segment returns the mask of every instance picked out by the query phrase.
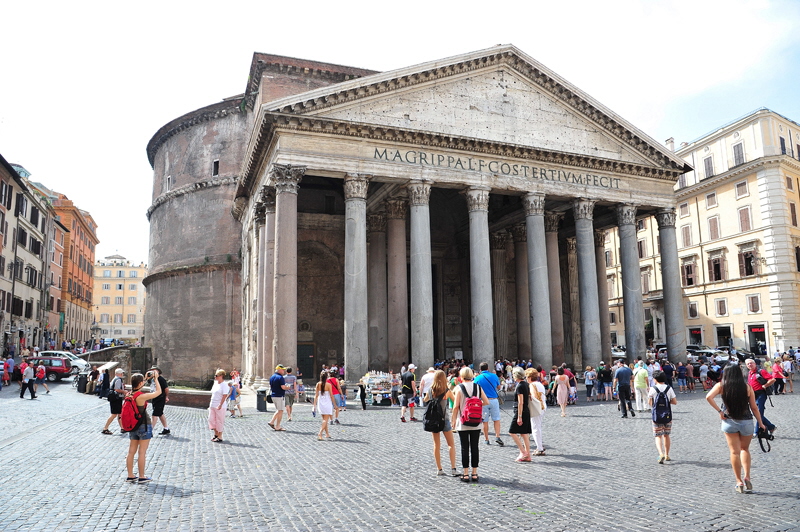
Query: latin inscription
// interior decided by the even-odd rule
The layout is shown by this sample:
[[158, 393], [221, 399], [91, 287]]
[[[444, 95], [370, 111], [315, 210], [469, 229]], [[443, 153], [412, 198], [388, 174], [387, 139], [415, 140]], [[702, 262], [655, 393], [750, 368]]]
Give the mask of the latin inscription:
[[602, 175], [579, 173], [563, 170], [520, 164], [515, 164], [497, 160], [487, 160], [482, 158], [447, 155], [415, 150], [396, 150], [385, 148], [374, 148], [374, 159], [407, 164], [454, 169], [481, 173], [485, 172], [507, 176], [521, 177], [539, 180], [599, 187], [619, 190], [621, 179]]

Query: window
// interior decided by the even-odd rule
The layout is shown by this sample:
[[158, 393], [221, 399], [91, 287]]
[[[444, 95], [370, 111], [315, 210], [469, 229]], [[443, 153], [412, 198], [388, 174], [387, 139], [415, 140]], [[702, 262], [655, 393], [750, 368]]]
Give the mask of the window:
[[714, 299], [714, 304], [715, 308], [716, 316], [727, 316], [727, 299], [725, 298]]
[[104, 296], [105, 297], [101, 297], [101, 303], [102, 305], [106, 305], [110, 304], [110, 297]]
[[16, 215], [18, 216], [27, 217], [28, 207], [28, 200], [24, 197], [23, 193], [19, 192], [16, 199]]
[[647, 256], [646, 251], [646, 239], [642, 239], [637, 241], [637, 246], [638, 256], [641, 260]]
[[115, 297], [115, 305], [122, 305], [123, 303], [123, 297]]
[[795, 247], [795, 252], [796, 268], [799, 273], [800, 271], [800, 246], [796, 246], [798, 247]]
[[785, 155], [787, 153], [786, 148], [786, 142], [784, 137], [780, 137], [779, 140], [780, 140], [780, 144], [781, 154]]
[[652, 320], [652, 312], [650, 308], [644, 308], [644, 318], [645, 322], [648, 322]]
[[128, 290], [136, 291], [137, 289], [137, 285], [135, 284], [129, 284], [128, 288], [130, 289]]
[[109, 323], [109, 314], [101, 314], [100, 317], [100, 322], [103, 323]]
[[714, 216], [709, 218], [708, 219], [708, 226], [709, 240], [716, 240], [720, 238], [719, 225], [719, 216]]
[[39, 224], [40, 217], [40, 213], [39, 209], [35, 207], [31, 207], [30, 217], [30, 221], [33, 226], [38, 226]]
[[706, 208], [708, 209], [713, 208], [717, 206], [717, 201], [716, 194], [717, 193], [713, 192], [706, 195]]
[[679, 213], [679, 217], [683, 218], [689, 216], [689, 206], [688, 202], [679, 205], [678, 209]]
[[712, 177], [714, 174], [713, 164], [713, 160], [712, 157], [708, 157], [703, 160], [704, 165], [705, 175], [706, 178]]
[[751, 230], [750, 207], [746, 206], [738, 209], [739, 224], [740, 232], [745, 232]]
[[102, 284], [102, 289], [105, 290], [109, 290], [110, 288], [110, 284], [106, 283]]
[[4, 256], [0, 256], [0, 276], [5, 276], [6, 274], [6, 259]]
[[123, 315], [121, 314], [114, 314], [114, 322], [115, 324], [122, 323]]
[[613, 298], [616, 297], [615, 290], [615, 277], [612, 275], [607, 277], [607, 290], [608, 290], [607, 294], [609, 298]]
[[687, 186], [686, 181], [686, 174], [682, 174], [679, 176], [678, 183], [678, 187], [679, 189], [684, 188]]
[[735, 185], [736, 194], [736, 198], [738, 199], [749, 195], [748, 186], [747, 181], [742, 181]]
[[643, 269], [641, 272], [641, 282], [642, 294], [646, 294], [650, 292], [650, 273], [648, 269]]
[[136, 305], [137, 303], [137, 298], [135, 297], [128, 297], [128, 304], [131, 305]]
[[727, 278], [726, 271], [726, 262], [723, 256], [719, 255], [708, 259], [709, 281], [714, 282], [722, 281]]
[[103, 273], [103, 277], [111, 277], [111, 271], [109, 270], [104, 270]]
[[692, 245], [691, 234], [691, 225], [685, 225], [681, 227], [682, 247], [688, 247]]
[[606, 249], [605, 254], [605, 263], [606, 267], [612, 267], [613, 265], [613, 256], [612, 251]]
[[135, 329], [128, 329], [127, 332], [128, 335], [135, 335], [137, 333]]
[[798, 225], [796, 204], [792, 202], [789, 203], [790, 214], [790, 218], [792, 226], [797, 227]]
[[738, 166], [744, 164], [745, 160], [744, 156], [743, 143], [739, 143], [733, 146], [734, 162], [734, 166]]
[[793, 180], [792, 178], [787, 176], [786, 179], [786, 184], [787, 188], [789, 191], [793, 191], [794, 190], [793, 185]]
[[120, 278], [126, 277], [125, 276], [125, 272], [121, 270], [120, 269], [117, 273], [117, 277]]
[[749, 314], [761, 313], [760, 298], [760, 294], [754, 294], [752, 295], [747, 295], [747, 310]]
[[136, 314], [128, 314], [127, 317], [127, 323], [136, 323]]
[[636, 222], [637, 231], [641, 231], [646, 230], [647, 225], [646, 223], [646, 219], [642, 218], [643, 219], [638, 219]]
[[614, 312], [610, 312], [609, 314], [609, 318], [610, 324], [615, 325], [616, 323], [616, 313]]
[[116, 284], [116, 290], [124, 290], [124, 284]]
[[134, 278], [138, 277], [138, 272], [133, 270], [129, 272], [129, 276], [130, 278]]
[[747, 277], [754, 276], [758, 273], [756, 257], [752, 251], [747, 251], [738, 253], [739, 271], [740, 277]]
[[682, 277], [682, 285], [685, 287], [694, 286], [697, 284], [696, 273], [696, 264], [693, 262], [687, 262], [682, 265], [681, 269]]
[[17, 243], [22, 246], [27, 248], [27, 233], [24, 229], [20, 228], [18, 228], [17, 237]]
[[167, 192], [171, 190], [172, 184], [172, 179], [169, 175], [165, 177], [163, 184], [163, 192]]
[[219, 160], [214, 160], [212, 164], [212, 177], [217, 177], [219, 174]]

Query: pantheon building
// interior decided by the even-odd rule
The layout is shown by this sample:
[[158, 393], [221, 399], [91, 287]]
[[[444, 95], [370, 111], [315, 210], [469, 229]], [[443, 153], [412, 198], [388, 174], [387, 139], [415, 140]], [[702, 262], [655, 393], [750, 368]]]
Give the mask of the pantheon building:
[[217, 367], [238, 368], [252, 379], [268, 377], [277, 362], [290, 365], [312, 380], [324, 363], [345, 363], [347, 380], [356, 380], [368, 370], [398, 370], [405, 361], [427, 369], [437, 359], [460, 357], [476, 364], [503, 358], [530, 358], [544, 367], [564, 361], [577, 367], [610, 361], [611, 349], [604, 249], [606, 230], [618, 228], [627, 352], [631, 360], [645, 351], [644, 315], [636, 234], [637, 219], [654, 215], [657, 219], [666, 339], [672, 358], [684, 354], [685, 338], [675, 224], [674, 182], [689, 169], [685, 161], [588, 95], [512, 45], [505, 45], [386, 72], [380, 72], [259, 53], [254, 54], [245, 93], [188, 113], [163, 126], [146, 147], [154, 172], [153, 202], [147, 213], [151, 226], [146, 337], [155, 357], [171, 379], [190, 382], [204, 379]]

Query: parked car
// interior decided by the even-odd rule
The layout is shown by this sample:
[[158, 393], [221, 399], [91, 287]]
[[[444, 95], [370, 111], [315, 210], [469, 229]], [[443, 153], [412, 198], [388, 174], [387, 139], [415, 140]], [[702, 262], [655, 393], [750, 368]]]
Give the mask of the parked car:
[[46, 373], [46, 379], [50, 382], [54, 382], [66, 377], [77, 371], [76, 367], [72, 366], [71, 360], [67, 357], [63, 356], [43, 356], [28, 357], [29, 364], [37, 366], [41, 364], [45, 367]]
[[91, 369], [91, 365], [84, 359], [72, 353], [65, 351], [43, 351], [39, 353], [39, 356], [60, 356], [64, 357], [69, 358], [73, 367], [77, 368], [77, 372], [86, 372]]
[[730, 353], [730, 346], [717, 346], [713, 349], [720, 351], [723, 351], [727, 353]]
[[687, 359], [690, 362], [698, 362], [702, 360], [706, 360], [710, 361], [712, 356], [714, 357], [717, 362], [723, 367], [730, 361], [730, 354], [721, 351], [710, 349], [702, 349], [692, 352], [688, 352]]

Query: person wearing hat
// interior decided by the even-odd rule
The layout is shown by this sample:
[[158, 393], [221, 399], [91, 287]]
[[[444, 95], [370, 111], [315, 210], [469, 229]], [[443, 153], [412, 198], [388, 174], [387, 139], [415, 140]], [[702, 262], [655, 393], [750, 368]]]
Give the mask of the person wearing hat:
[[400, 401], [401, 407], [401, 422], [405, 423], [406, 421], [405, 416], [406, 408], [410, 408], [410, 421], [418, 421], [414, 416], [415, 401], [414, 400], [417, 390], [414, 373], [413, 372], [417, 367], [413, 364], [409, 364], [406, 372], [402, 373], [401, 378], [401, 396]]
[[159, 419], [164, 429], [158, 434], [163, 435], [170, 435], [171, 433], [164, 412], [165, 405], [169, 400], [168, 396], [169, 390], [167, 381], [161, 374], [160, 368], [154, 365], [151, 369], [151, 373], [153, 370], [157, 371], [157, 376], [153, 379], [157, 378], [161, 389], [161, 394], [151, 401], [153, 409], [152, 412], [152, 420]]
[[272, 401], [276, 408], [276, 411], [268, 425], [274, 430], [279, 431], [286, 431], [286, 429], [281, 427], [280, 425], [285, 405], [285, 396], [286, 390], [290, 387], [285, 383], [284, 375], [286, 369], [284, 365], [280, 364], [276, 366], [275, 372], [269, 381]]
[[435, 370], [432, 366], [427, 370], [426, 374], [421, 377], [420, 382], [419, 388], [420, 406], [424, 407], [425, 405], [424, 397], [433, 384], [435, 375]]
[[125, 395], [124, 372], [122, 368], [115, 369], [115, 377], [110, 384], [110, 391], [107, 397], [109, 402], [111, 414], [106, 423], [104, 428], [100, 433], [108, 435], [114, 434], [109, 429], [111, 423], [116, 419], [121, 423], [119, 416], [121, 413], [123, 401]]

